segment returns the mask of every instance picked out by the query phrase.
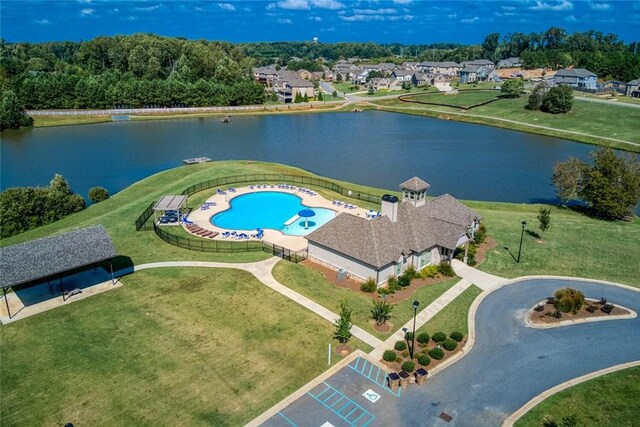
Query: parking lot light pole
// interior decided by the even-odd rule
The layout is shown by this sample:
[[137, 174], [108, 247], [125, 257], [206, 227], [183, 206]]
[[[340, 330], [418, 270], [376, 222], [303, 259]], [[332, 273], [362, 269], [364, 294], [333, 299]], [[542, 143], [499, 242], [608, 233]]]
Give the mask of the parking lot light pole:
[[517, 261], [518, 264], [520, 262], [521, 254], [523, 239], [523, 235], [527, 224], [526, 221], [523, 220], [521, 223], [522, 227], [521, 236], [518, 254]]
[[412, 339], [412, 343], [410, 351], [410, 359], [412, 360], [414, 356], [415, 338], [416, 320], [417, 310], [419, 306], [419, 302], [417, 300], [413, 302], [412, 306], [414, 310], [414, 319], [413, 326]]

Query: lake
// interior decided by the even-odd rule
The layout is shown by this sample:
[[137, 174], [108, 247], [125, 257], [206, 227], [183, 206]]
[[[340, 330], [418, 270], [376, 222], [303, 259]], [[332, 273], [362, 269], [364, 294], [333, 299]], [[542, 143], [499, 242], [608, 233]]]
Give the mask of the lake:
[[276, 162], [300, 167], [324, 176], [385, 189], [398, 190], [398, 184], [416, 175], [430, 183], [429, 195], [451, 194], [462, 199], [531, 203], [556, 201], [554, 190], [550, 183], [553, 165], [572, 156], [585, 160], [595, 147], [570, 141], [490, 127], [393, 113], [368, 111], [359, 113], [332, 113], [233, 117], [228, 125], [216, 119], [194, 119], [120, 122], [3, 132], [1, 148], [1, 187], [47, 185], [55, 172], [65, 176], [74, 190], [86, 197], [89, 188], [102, 185], [112, 194], [147, 176], [182, 164], [182, 159], [204, 156], [217, 160], [238, 159]]

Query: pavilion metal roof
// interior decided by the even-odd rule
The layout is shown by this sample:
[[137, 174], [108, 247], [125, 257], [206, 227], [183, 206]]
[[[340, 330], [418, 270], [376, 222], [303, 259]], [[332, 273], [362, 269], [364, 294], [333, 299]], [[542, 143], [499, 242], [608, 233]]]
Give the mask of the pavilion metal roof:
[[33, 281], [110, 259], [117, 255], [115, 248], [106, 230], [102, 225], [98, 225], [31, 241], [11, 246], [0, 248], [0, 288], [5, 288]]
[[154, 205], [153, 210], [158, 211], [177, 210], [181, 208], [184, 204], [188, 196], [184, 195], [165, 195]]

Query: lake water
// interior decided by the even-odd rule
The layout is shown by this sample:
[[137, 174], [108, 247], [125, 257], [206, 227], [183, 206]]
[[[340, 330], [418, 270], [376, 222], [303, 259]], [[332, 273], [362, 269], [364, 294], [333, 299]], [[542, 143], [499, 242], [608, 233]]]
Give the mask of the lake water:
[[493, 201], [524, 202], [555, 201], [554, 190], [550, 183], [554, 163], [573, 156], [584, 160], [595, 147], [565, 140], [477, 125], [392, 113], [368, 111], [359, 113], [333, 113], [243, 117], [232, 117], [231, 123], [225, 124], [216, 119], [192, 119], [137, 122], [119, 122], [2, 132], [0, 187], [47, 185], [55, 172], [65, 175], [74, 190], [85, 196], [91, 187], [99, 185], [114, 193], [147, 176], [182, 164], [182, 159], [204, 156], [217, 160], [232, 159], [272, 161], [300, 167], [324, 176], [397, 191], [398, 184], [416, 175], [431, 183], [430, 196], [447, 192], [458, 198]]

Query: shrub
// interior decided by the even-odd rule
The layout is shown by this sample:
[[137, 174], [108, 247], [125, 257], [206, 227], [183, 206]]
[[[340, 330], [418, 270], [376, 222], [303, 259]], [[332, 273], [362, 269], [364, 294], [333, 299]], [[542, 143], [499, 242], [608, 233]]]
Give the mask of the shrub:
[[432, 340], [437, 343], [442, 343], [447, 338], [445, 333], [441, 332], [437, 332], [432, 336]]
[[486, 240], [486, 226], [483, 224], [481, 224], [476, 231], [474, 235], [474, 239], [475, 241], [478, 245], [482, 243]]
[[545, 112], [553, 114], [566, 113], [572, 109], [573, 103], [573, 91], [568, 85], [560, 85], [550, 89], [543, 97], [540, 109]]
[[439, 360], [443, 359], [445, 355], [443, 350], [439, 348], [434, 348], [429, 351], [429, 356], [434, 359]]
[[438, 272], [443, 275], [448, 277], [452, 277], [456, 274], [450, 264], [444, 262], [438, 265]]
[[419, 276], [417, 272], [413, 266], [409, 266], [405, 271], [403, 274], [403, 275], [411, 280]]
[[384, 301], [373, 301], [371, 310], [370, 311], [370, 318], [376, 321], [377, 325], [381, 325], [391, 318], [391, 312], [393, 307], [390, 304], [383, 300]]
[[372, 293], [376, 291], [377, 287], [377, 285], [374, 278], [368, 278], [367, 280], [360, 285], [360, 290], [364, 292]]
[[421, 354], [417, 356], [417, 360], [420, 365], [423, 366], [428, 366], [430, 363], [430, 358], [425, 354]]
[[561, 311], [566, 313], [571, 312], [575, 313], [584, 305], [585, 301], [584, 294], [577, 290], [570, 288], [565, 288], [555, 291], [555, 298], [554, 302], [557, 309]]
[[97, 186], [90, 189], [88, 193], [88, 197], [92, 202], [97, 203], [105, 200], [109, 198], [110, 196], [108, 192], [105, 188]]
[[398, 281], [397, 277], [393, 276], [390, 276], [388, 279], [387, 284], [387, 288], [393, 291], [394, 291], [400, 288], [398, 286]]
[[426, 344], [429, 342], [430, 338], [429, 334], [424, 332], [419, 334], [418, 334], [416, 338], [419, 344]]
[[404, 337], [406, 341], [412, 341], [414, 336], [413, 332], [406, 332]]
[[391, 350], [386, 350], [383, 354], [383, 360], [388, 361], [386, 362], [391, 362], [395, 361], [397, 355], [396, 355], [395, 351]]
[[457, 342], [461, 342], [464, 338], [464, 334], [458, 331], [455, 331], [450, 334], [450, 338], [456, 341]]
[[457, 346], [457, 342], [454, 340], [450, 338], [448, 338], [443, 341], [442, 345], [446, 350], [451, 351], [455, 350]]
[[395, 350], [400, 351], [406, 350], [407, 346], [406, 342], [404, 341], [397, 341], [394, 346]]
[[377, 289], [377, 293], [381, 295], [387, 295], [395, 293], [395, 290], [391, 289], [388, 287], [381, 287]]
[[403, 287], [408, 287], [411, 283], [411, 279], [403, 274], [404, 275], [399, 276], [397, 282], [398, 286]]
[[403, 359], [401, 358], [403, 357], [397, 356], [395, 360], [395, 362], [399, 363], [402, 362]]
[[403, 363], [401, 367], [402, 369], [403, 370], [409, 373], [413, 372], [415, 369], [415, 363], [412, 361], [407, 361]]
[[437, 274], [439, 270], [437, 265], [428, 265], [420, 271], [419, 275], [421, 279], [430, 278], [434, 278]]
[[409, 352], [410, 351], [406, 350], [402, 352], [402, 356], [407, 357], [409, 357]]

